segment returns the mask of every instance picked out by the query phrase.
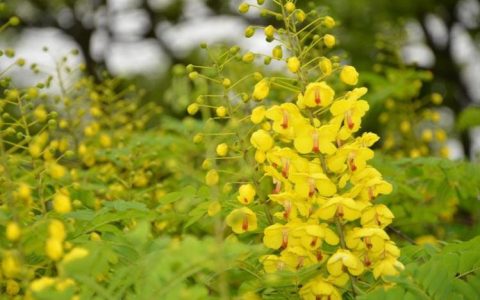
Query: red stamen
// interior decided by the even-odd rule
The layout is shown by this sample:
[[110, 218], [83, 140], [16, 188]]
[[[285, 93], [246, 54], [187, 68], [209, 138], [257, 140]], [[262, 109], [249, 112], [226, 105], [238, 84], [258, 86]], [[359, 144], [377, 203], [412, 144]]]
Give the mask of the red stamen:
[[283, 117], [282, 121], [281, 126], [283, 129], [287, 129], [289, 124], [288, 119], [288, 112], [285, 110], [281, 111], [283, 112]]
[[301, 268], [302, 267], [303, 267], [305, 257], [302, 256], [298, 258], [297, 270]]
[[312, 136], [313, 138], [313, 151], [314, 153], [318, 153], [319, 151], [319, 136], [318, 131], [315, 130]]
[[273, 194], [277, 194], [281, 191], [281, 187], [282, 185], [281, 181], [274, 179], [275, 189], [274, 187]]
[[288, 244], [288, 230], [284, 229], [283, 231], [282, 229], [282, 240], [281, 249], [283, 249], [287, 248]]
[[320, 91], [319, 89], [315, 89], [315, 102], [318, 106], [319, 105], [321, 104], [321, 100]]
[[289, 161], [287, 158], [287, 161], [286, 159], [282, 169], [282, 175], [286, 178], [288, 178], [289, 168]]
[[352, 130], [354, 126], [354, 122], [353, 122], [350, 110], [346, 112], [346, 117], [347, 125], [350, 130]]
[[373, 200], [375, 196], [374, 195], [374, 187], [372, 186], [371, 185], [368, 189], [368, 193], [370, 201], [371, 200]]
[[344, 206], [340, 205], [337, 208], [336, 214], [339, 218], [343, 218], [344, 214], [343, 207]]
[[245, 215], [243, 219], [242, 228], [242, 230], [247, 231], [248, 231], [249, 224], [248, 221], [248, 217]]
[[288, 220], [289, 216], [291, 212], [291, 203], [290, 201], [286, 201], [284, 205], [285, 209], [284, 214], [283, 212], [283, 217]]
[[311, 247], [315, 247], [317, 243], [318, 239], [318, 237], [314, 237], [311, 242], [310, 245]]
[[319, 249], [316, 254], [317, 261], [321, 261], [323, 258], [323, 257], [322, 253]]

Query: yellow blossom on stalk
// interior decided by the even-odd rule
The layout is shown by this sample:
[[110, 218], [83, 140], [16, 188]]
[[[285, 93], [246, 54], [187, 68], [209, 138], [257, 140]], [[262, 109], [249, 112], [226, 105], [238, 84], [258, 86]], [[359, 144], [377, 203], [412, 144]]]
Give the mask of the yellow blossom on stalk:
[[288, 69], [293, 73], [297, 73], [299, 71], [300, 67], [300, 63], [299, 59], [295, 56], [288, 58], [287, 63]]
[[14, 278], [20, 275], [22, 267], [21, 263], [17, 255], [17, 254], [12, 251], [7, 251], [3, 253], [1, 264], [3, 275], [8, 278]]
[[327, 85], [327, 83], [322, 81], [322, 82], [311, 83], [307, 85], [305, 93], [299, 99], [300, 104], [309, 107], [315, 107], [319, 106], [321, 107], [325, 107], [329, 106], [332, 102], [335, 95], [334, 91], [331, 87]]
[[218, 145], [217, 144], [216, 151], [217, 155], [222, 157], [227, 155], [228, 151], [228, 145], [226, 143], [222, 143]]
[[333, 48], [331, 47], [335, 46], [336, 41], [335, 36], [334, 36], [330, 34], [326, 34], [325, 36], [324, 34], [324, 44], [329, 48]]
[[270, 83], [268, 79], [263, 79], [257, 83], [254, 88], [253, 95], [252, 95], [255, 100], [260, 101], [264, 99], [268, 96], [270, 89]]
[[250, 231], [253, 231], [257, 229], [257, 219], [256, 215], [253, 211], [246, 207], [242, 207], [234, 210], [227, 216], [226, 221], [227, 225], [231, 227], [233, 232], [238, 234]]
[[[370, 105], [362, 98], [368, 92], [366, 87], [345, 89], [358, 83], [359, 75], [355, 67], [348, 65], [340, 66], [340, 57], [329, 56], [329, 49], [335, 46], [337, 38], [324, 30], [332, 28], [337, 24], [331, 16], [316, 17], [308, 31], [296, 26], [313, 16], [295, 8], [295, 1], [272, 2], [282, 12], [277, 14], [271, 7], [262, 11], [262, 15], [276, 15], [279, 20], [284, 17], [285, 26], [276, 28], [271, 25], [263, 29], [268, 42], [278, 39], [279, 43], [264, 62], [268, 64], [272, 58], [279, 60], [283, 57], [283, 46], [292, 52], [286, 60], [288, 70], [297, 77], [278, 75], [266, 78], [259, 72], [252, 73], [256, 83], [251, 97], [259, 102], [269, 97], [271, 88], [276, 90], [271, 95], [282, 97], [261, 104], [248, 102], [249, 94], [240, 93], [241, 100], [246, 103], [244, 111], [251, 111], [248, 137], [240, 137], [240, 141], [232, 143], [237, 151], [248, 138], [250, 144], [240, 150], [250, 163], [254, 157], [255, 171], [261, 172], [263, 176], [244, 178], [250, 173], [240, 174], [237, 181], [256, 182], [241, 184], [235, 197], [244, 206], [232, 209], [227, 206], [226, 223], [236, 235], [248, 232], [257, 233], [257, 227], [261, 228], [263, 245], [271, 251], [259, 258], [264, 270], [273, 279], [276, 272], [297, 272], [309, 267], [308, 272], [314, 272], [308, 281], [298, 277], [299, 294], [302, 299], [342, 299], [342, 294], [352, 298], [347, 282], [355, 283], [356, 279], [370, 281], [385, 275], [394, 274], [402, 268], [398, 259], [400, 251], [384, 230], [394, 219], [393, 213], [386, 206], [375, 201], [379, 196], [391, 193], [392, 185], [383, 179], [382, 174], [367, 164], [375, 156], [371, 146], [379, 140], [378, 135], [371, 133], [356, 134], [361, 130], [362, 120]], [[207, 185], [218, 184], [218, 172], [205, 163], [209, 171], [205, 177]], [[216, 215], [221, 208], [218, 200], [209, 200], [208, 215]], [[241, 58], [250, 63], [256, 57], [251, 51]], [[261, 197], [262, 209], [252, 204], [258, 193]], [[214, 98], [208, 107], [219, 107], [221, 101]], [[235, 113], [243, 110], [234, 108], [229, 114], [234, 122]], [[262, 187], [267, 187], [270, 191], [264, 200]], [[217, 153], [220, 157], [228, 152], [217, 148]], [[252, 26], [247, 35], [251, 36], [254, 31]], [[227, 163], [219, 159], [218, 164]]]
[[217, 171], [218, 170], [213, 169], [208, 171], [205, 177], [206, 184], [210, 186], [216, 185], [218, 183], [219, 179], [219, 175]]
[[257, 124], [261, 123], [264, 119], [266, 112], [266, 110], [264, 106], [258, 106], [252, 110], [252, 113], [250, 118], [252, 122], [252, 123]]
[[262, 129], [259, 129], [253, 133], [250, 139], [251, 144], [257, 149], [260, 151], [265, 152], [269, 150], [273, 147], [273, 143], [274, 143], [272, 138], [268, 132]]
[[339, 249], [329, 259], [327, 263], [327, 269], [330, 274], [334, 276], [339, 276], [348, 271], [352, 275], [357, 276], [364, 272], [364, 268], [363, 264], [359, 259], [359, 258], [347, 250]]
[[10, 241], [14, 242], [18, 240], [20, 238], [21, 234], [21, 229], [18, 223], [16, 222], [8, 222], [6, 228], [6, 238]]
[[244, 184], [240, 186], [239, 191], [239, 195], [237, 196], [237, 200], [243, 204], [250, 204], [253, 200], [256, 194], [255, 188], [250, 184]]
[[342, 81], [343, 82], [348, 85], [356, 85], [358, 81], [358, 77], [359, 75], [355, 68], [352, 66], [344, 66], [340, 74], [340, 78]]
[[56, 193], [53, 199], [53, 206], [56, 212], [61, 213], [67, 213], [71, 211], [71, 201], [67, 190], [63, 190]]
[[333, 197], [320, 207], [316, 214], [319, 218], [325, 220], [329, 220], [334, 218], [338, 218], [343, 219], [348, 221], [352, 221], [360, 218], [363, 207], [364, 206], [350, 198], [337, 197]]
[[321, 57], [319, 61], [319, 67], [323, 75], [327, 76], [331, 74], [333, 68], [331, 60], [325, 57]]
[[45, 248], [45, 252], [49, 258], [55, 261], [57, 261], [61, 259], [63, 255], [63, 241], [53, 238], [49, 238], [46, 242]]
[[321, 276], [318, 276], [310, 281], [301, 288], [299, 293], [303, 300], [309, 300], [326, 299], [333, 300], [341, 300], [342, 298], [340, 293], [333, 284], [329, 282]]

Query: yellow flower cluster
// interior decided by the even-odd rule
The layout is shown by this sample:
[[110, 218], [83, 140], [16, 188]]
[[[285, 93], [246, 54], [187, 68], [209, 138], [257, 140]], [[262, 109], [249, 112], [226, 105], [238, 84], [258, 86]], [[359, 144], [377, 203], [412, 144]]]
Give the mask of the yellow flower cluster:
[[[375, 154], [370, 148], [379, 138], [375, 133], [356, 134], [361, 129], [362, 118], [369, 109], [368, 101], [362, 99], [368, 88], [359, 87], [337, 94], [331, 82], [340, 82], [347, 86], [356, 86], [360, 75], [353, 66], [342, 66], [327, 57], [313, 57], [312, 62], [318, 59], [318, 68], [314, 73], [322, 75], [309, 76], [312, 69], [302, 69], [312, 61], [305, 61], [307, 52], [301, 51], [285, 60], [287, 69], [298, 76], [300, 88], [295, 95], [296, 101], [277, 99], [280, 103], [260, 105], [252, 110], [250, 120], [257, 127], [250, 136], [250, 143], [255, 149], [254, 158], [264, 177], [271, 178], [272, 190], [269, 194], [266, 208], [271, 217], [270, 223], [263, 231], [263, 244], [273, 252], [260, 258], [266, 273], [285, 271], [294, 272], [306, 267], [317, 266], [318, 273], [308, 281], [303, 283], [299, 293], [303, 299], [340, 299], [349, 282], [355, 294], [357, 277], [369, 272], [377, 279], [383, 276], [395, 275], [404, 267], [398, 260], [401, 252], [384, 229], [392, 222], [394, 215], [385, 205], [376, 203], [377, 196], [391, 193], [392, 187], [377, 170], [367, 163]], [[250, 184], [239, 188], [238, 200], [246, 206], [233, 210], [226, 218], [227, 223], [236, 234], [257, 230], [257, 218], [255, 212], [247, 207], [255, 196], [255, 189]], [[286, 86], [287, 84], [276, 77], [265, 77], [256, 83], [252, 96], [253, 100], [264, 101], [270, 96], [272, 86]], [[324, 46], [331, 48], [335, 46], [335, 36], [326, 33], [323, 38]], [[287, 13], [289, 9], [282, 8], [286, 29], [293, 30], [292, 20]], [[334, 27], [335, 21], [330, 17], [326, 17], [323, 24], [327, 28]], [[292, 49], [302, 49], [302, 45], [290, 45]], [[275, 31], [267, 30], [273, 35]]]
[[[263, 126], [251, 135], [251, 143], [256, 149], [255, 159], [263, 166], [265, 175], [272, 178], [274, 189], [268, 198], [282, 209], [274, 214], [277, 221], [264, 230], [264, 243], [266, 247], [280, 251], [281, 253], [264, 256], [262, 260], [266, 272], [285, 270], [295, 271], [307, 266], [326, 263], [328, 274], [313, 279], [330, 288], [321, 289], [315, 284], [307, 284], [302, 289], [302, 295], [307, 299], [324, 296], [316, 290], [327, 292], [333, 297], [339, 293], [332, 285], [344, 287], [351, 277], [358, 276], [367, 271], [372, 271], [376, 279], [382, 275], [395, 275], [402, 266], [398, 260], [399, 250], [383, 229], [392, 222], [393, 214], [385, 205], [373, 203], [378, 195], [391, 193], [392, 188], [373, 167], [367, 165], [367, 161], [375, 155], [369, 147], [379, 139], [374, 133], [365, 133], [358, 137], [353, 136], [361, 127], [361, 118], [369, 108], [368, 103], [360, 98], [367, 92], [367, 88], [356, 88], [334, 100], [334, 90], [325, 82], [315, 82], [307, 85], [305, 91], [299, 94], [297, 104], [285, 103], [267, 108], [257, 107], [252, 115], [252, 121]], [[309, 108], [319, 108], [331, 115], [325, 123], [313, 117]], [[243, 208], [243, 225], [256, 218], [251, 211]], [[236, 233], [251, 230], [247, 225], [240, 230], [237, 223], [230, 222]], [[323, 250], [323, 242], [338, 248], [333, 252]]]

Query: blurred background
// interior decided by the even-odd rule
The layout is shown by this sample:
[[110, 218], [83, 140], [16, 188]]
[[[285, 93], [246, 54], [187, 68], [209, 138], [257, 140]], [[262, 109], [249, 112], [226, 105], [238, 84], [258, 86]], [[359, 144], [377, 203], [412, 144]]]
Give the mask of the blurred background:
[[[241, 1], [193, 0], [8, 0], [2, 15], [5, 21], [13, 14], [21, 18], [21, 25], [1, 36], [0, 46], [16, 48], [17, 56], [38, 64], [44, 70], [54, 69], [57, 61], [74, 47], [80, 50], [79, 62], [85, 63], [88, 73], [97, 78], [104, 69], [115, 75], [121, 75], [147, 89], [147, 101], [164, 101], [165, 92], [172, 82], [172, 67], [178, 64], [203, 63], [198, 45], [202, 42], [210, 43], [223, 42], [260, 52], [268, 52], [260, 32], [250, 39], [244, 39], [243, 32], [247, 24], [265, 24], [270, 21], [259, 16], [258, 9], [245, 14], [238, 14], [237, 8]], [[443, 105], [439, 112], [447, 127], [458, 127], [458, 118], [467, 119], [459, 132], [448, 141], [450, 158], [474, 157], [480, 149], [480, 130], [477, 125], [480, 115], [480, 2], [476, 0], [409, 0], [395, 1], [373, 0], [318, 0], [314, 1], [297, 1], [297, 7], [320, 6], [341, 25], [335, 32], [342, 50], [339, 55], [356, 66], [368, 78], [384, 66], [392, 65], [399, 69], [408, 65], [417, 70], [427, 70], [432, 72], [434, 78], [426, 83], [426, 88], [442, 95], [444, 99]], [[14, 78], [26, 84], [39, 80], [29, 73], [16, 71]], [[48, 46], [48, 53], [42, 50]], [[255, 0], [246, 2], [256, 4]]]

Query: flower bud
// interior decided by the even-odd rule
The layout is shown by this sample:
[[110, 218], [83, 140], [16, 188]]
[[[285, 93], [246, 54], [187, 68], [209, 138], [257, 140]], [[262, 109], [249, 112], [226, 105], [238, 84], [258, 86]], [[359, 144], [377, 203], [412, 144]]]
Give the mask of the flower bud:
[[222, 143], [218, 145], [217, 144], [216, 151], [217, 155], [221, 157], [223, 157], [227, 155], [229, 148], [227, 144], [226, 143]]
[[284, 6], [285, 10], [289, 13], [292, 13], [295, 9], [296, 8], [294, 3], [289, 1], [290, 2], [287, 2]]
[[253, 94], [253, 98], [258, 101], [260, 101], [264, 99], [268, 96], [270, 89], [270, 84], [268, 80], [266, 79], [262, 79], [262, 80], [258, 82], [255, 86]]
[[218, 184], [219, 179], [219, 175], [217, 171], [218, 170], [213, 169], [209, 171], [208, 171], [205, 177], [205, 181], [208, 186], [214, 186], [214, 185]]
[[340, 77], [341, 81], [348, 85], [356, 85], [358, 81], [358, 77], [359, 75], [355, 68], [352, 66], [347, 66], [349, 65], [345, 66], [344, 66], [340, 74]]
[[6, 236], [7, 240], [14, 242], [18, 240], [20, 238], [21, 234], [21, 229], [17, 222], [8, 222], [7, 226], [6, 227]]
[[332, 70], [332, 63], [329, 58], [323, 57], [319, 60], [319, 67], [322, 73], [327, 76], [331, 74]]
[[268, 40], [273, 40], [274, 36], [276, 30], [275, 29], [272, 25], [267, 25], [269, 26], [265, 27], [264, 32], [267, 39]]
[[334, 36], [330, 34], [325, 34], [324, 37], [324, 43], [326, 47], [331, 48], [334, 46], [335, 46], [336, 41], [335, 36]]
[[248, 38], [252, 37], [255, 33], [255, 28], [253, 26], [249, 26], [245, 29], [244, 35]]
[[306, 15], [304, 11], [299, 9], [295, 14], [295, 17], [297, 21], [301, 23], [305, 21]]
[[331, 17], [330, 16], [326, 16], [323, 22], [323, 25], [328, 28], [330, 29], [334, 27], [335, 25], [335, 20]]
[[197, 103], [194, 103], [190, 104], [187, 108], [187, 110], [188, 114], [193, 115], [194, 115], [198, 112], [199, 108], [199, 105]]
[[300, 67], [300, 63], [299, 59], [295, 56], [288, 58], [287, 63], [288, 69], [293, 73], [297, 73], [299, 71]]
[[279, 45], [278, 45], [273, 48], [272, 53], [273, 58], [277, 59], [278, 60], [282, 58], [283, 54], [282, 47]]
[[249, 51], [250, 52], [245, 53], [242, 58], [242, 61], [246, 63], [252, 63], [255, 58], [255, 54]]
[[247, 13], [249, 10], [249, 6], [250, 8], [249, 4], [244, 2], [245, 3], [241, 3], [238, 8], [238, 11], [243, 14]]
[[227, 110], [224, 106], [220, 106], [216, 108], [216, 114], [217, 116], [222, 118], [226, 116], [227, 112]]

